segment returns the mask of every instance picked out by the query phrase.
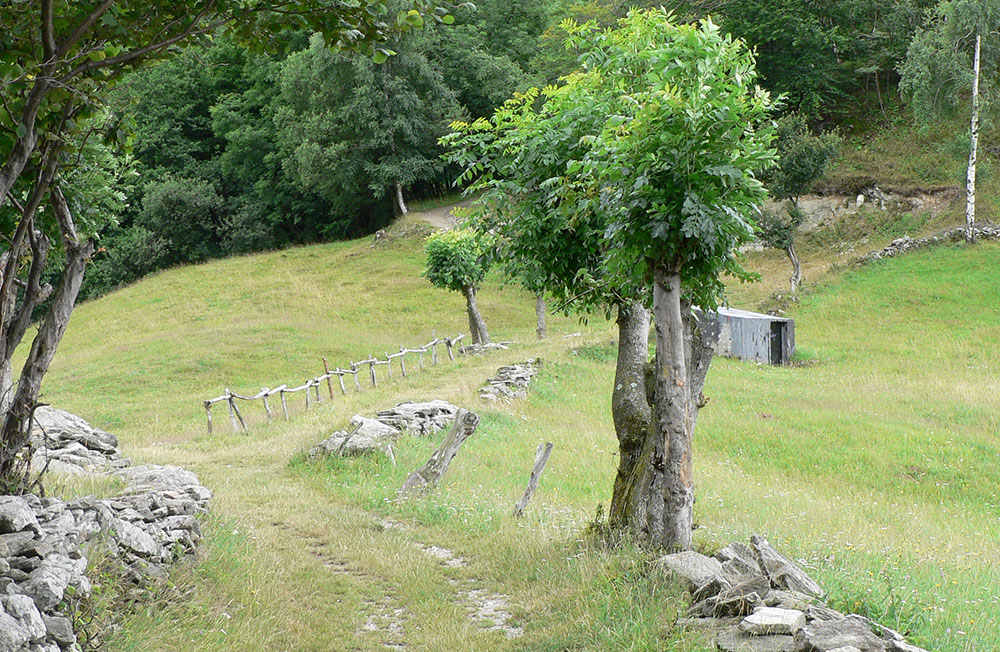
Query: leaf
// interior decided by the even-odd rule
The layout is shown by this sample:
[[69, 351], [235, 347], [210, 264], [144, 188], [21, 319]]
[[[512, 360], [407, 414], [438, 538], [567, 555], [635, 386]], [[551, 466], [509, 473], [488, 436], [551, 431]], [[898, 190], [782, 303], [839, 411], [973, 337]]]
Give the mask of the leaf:
[[445, 24], [450, 25], [454, 23], [455, 19], [453, 15], [450, 14], [446, 14], [441, 17], [441, 21]]
[[18, 123], [16, 128], [16, 132], [18, 139], [24, 138], [28, 131], [27, 127], [22, 123]]

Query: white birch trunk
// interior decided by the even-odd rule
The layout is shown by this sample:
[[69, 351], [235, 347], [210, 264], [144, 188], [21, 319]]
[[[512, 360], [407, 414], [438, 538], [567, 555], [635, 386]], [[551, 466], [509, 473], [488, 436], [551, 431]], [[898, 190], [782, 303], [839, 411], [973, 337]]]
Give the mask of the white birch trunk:
[[977, 33], [974, 60], [974, 71], [972, 101], [970, 152], [967, 176], [966, 236], [968, 242], [974, 242], [975, 212], [975, 194], [977, 154], [979, 130], [979, 89], [980, 67], [981, 36]]

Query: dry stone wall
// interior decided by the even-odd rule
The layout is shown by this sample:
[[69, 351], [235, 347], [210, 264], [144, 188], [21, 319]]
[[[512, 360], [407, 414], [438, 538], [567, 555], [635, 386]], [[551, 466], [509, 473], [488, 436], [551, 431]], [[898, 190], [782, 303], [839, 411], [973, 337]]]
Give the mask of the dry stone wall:
[[120, 455], [117, 438], [62, 410], [45, 407], [37, 409], [32, 437], [35, 464], [65, 474], [102, 476], [122, 483], [122, 494], [108, 500], [85, 497], [70, 500], [33, 496], [0, 496], [0, 652], [60, 652], [80, 649], [72, 623], [72, 603], [89, 595], [93, 587], [86, 574], [90, 557], [99, 553], [115, 560], [127, 580], [141, 586], [165, 575], [169, 564], [193, 552], [202, 535], [197, 516], [207, 511], [212, 492], [200, 484], [195, 473], [173, 466], [134, 466]]
[[801, 567], [778, 552], [762, 537], [752, 536], [749, 543], [733, 542], [711, 557], [690, 551], [664, 556], [657, 563], [691, 592], [693, 603], [686, 618], [679, 620], [679, 625], [708, 630], [717, 649], [727, 652], [927, 652], [906, 642], [903, 636], [862, 616], [843, 614], [826, 606], [823, 601], [826, 592]]

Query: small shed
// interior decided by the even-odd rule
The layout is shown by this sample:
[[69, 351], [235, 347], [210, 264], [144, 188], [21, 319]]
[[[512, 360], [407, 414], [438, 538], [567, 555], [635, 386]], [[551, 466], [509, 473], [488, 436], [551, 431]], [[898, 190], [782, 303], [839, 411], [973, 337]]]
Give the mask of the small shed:
[[778, 365], [789, 363], [795, 351], [794, 321], [789, 318], [780, 317], [737, 309], [720, 307], [716, 313], [720, 324], [720, 334], [716, 349], [716, 354], [746, 360]]

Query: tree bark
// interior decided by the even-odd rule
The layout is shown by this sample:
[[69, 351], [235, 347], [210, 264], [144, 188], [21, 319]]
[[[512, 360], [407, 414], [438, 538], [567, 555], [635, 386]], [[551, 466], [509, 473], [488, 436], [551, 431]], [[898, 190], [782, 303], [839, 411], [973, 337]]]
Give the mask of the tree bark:
[[974, 58], [974, 73], [973, 82], [970, 151], [967, 174], [966, 238], [971, 244], [975, 239], [975, 212], [976, 170], [979, 128], [979, 89], [980, 67], [981, 35], [977, 33]]
[[793, 272], [790, 278], [790, 292], [795, 293], [798, 287], [801, 282], [802, 276], [800, 261], [794, 248], [794, 243], [790, 240], [786, 248], [786, 252], [791, 262], [793, 268]]
[[59, 285], [53, 296], [49, 312], [39, 328], [21, 372], [9, 409], [3, 416], [3, 421], [0, 427], [0, 481], [7, 486], [0, 489], [17, 490], [22, 479], [12, 477], [16, 469], [19, 454], [28, 443], [31, 427], [30, 420], [39, 395], [42, 379], [48, 368], [65, 331], [83, 279], [86, 263], [92, 254], [94, 248], [92, 243], [79, 238], [67, 204], [58, 187], [52, 189], [51, 203], [61, 231], [66, 251], [65, 266]]
[[536, 314], [537, 324], [536, 333], [539, 340], [545, 339], [546, 335], [546, 305], [543, 291], [536, 293]]
[[470, 285], [465, 287], [464, 292], [467, 303], [467, 308], [471, 335], [473, 339], [473, 343], [482, 344], [486, 344], [490, 343], [490, 339], [485, 322], [482, 317], [478, 309], [476, 302], [476, 290], [475, 286]]
[[709, 317], [697, 320], [692, 316], [690, 303], [680, 298], [680, 277], [661, 269], [656, 272], [654, 291], [657, 351], [656, 361], [645, 388], [646, 399], [653, 408], [649, 427], [645, 434], [637, 460], [630, 465], [623, 457], [612, 503], [610, 524], [643, 545], [660, 550], [690, 549], [693, 520], [692, 436], [699, 409], [705, 402], [702, 391], [719, 333], [718, 321]]
[[406, 204], [404, 200], [403, 192], [401, 183], [397, 180], [395, 183], [395, 190], [397, 203], [401, 213], [404, 216], [408, 214], [408, 209]]
[[618, 332], [618, 346], [617, 363], [612, 396], [612, 415], [619, 446], [619, 463], [609, 513], [609, 524], [616, 529], [628, 529], [634, 504], [638, 472], [651, 421], [651, 411], [646, 388], [646, 367], [648, 360], [648, 343], [650, 319], [648, 310], [639, 303], [628, 305], [619, 305], [617, 318]]

